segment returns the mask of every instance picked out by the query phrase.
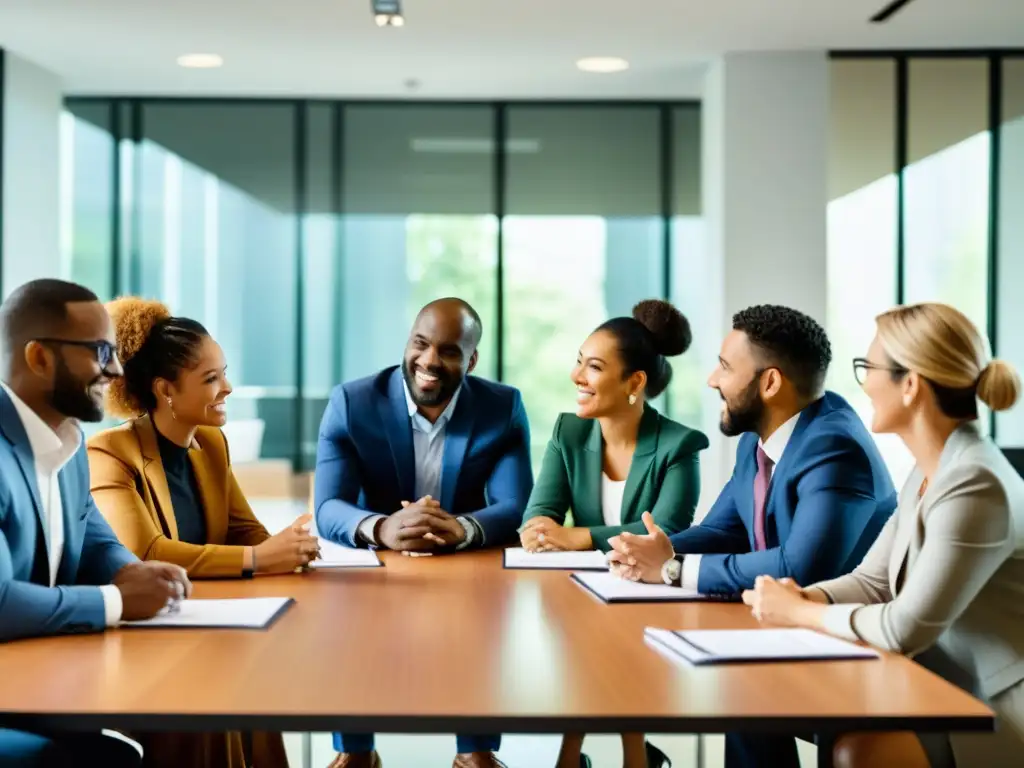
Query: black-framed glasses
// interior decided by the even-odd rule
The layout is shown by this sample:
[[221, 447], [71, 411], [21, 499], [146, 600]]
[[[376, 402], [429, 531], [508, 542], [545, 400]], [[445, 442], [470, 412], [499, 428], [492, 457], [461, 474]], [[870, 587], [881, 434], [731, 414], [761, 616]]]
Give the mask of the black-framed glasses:
[[49, 344], [63, 346], [73, 346], [92, 350], [101, 368], [105, 370], [117, 359], [116, 346], [110, 342], [105, 340], [86, 341], [82, 340], [72, 340], [53, 338], [38, 338], [34, 340], [43, 344]]
[[859, 385], [863, 386], [866, 380], [868, 370], [880, 370], [895, 374], [906, 374], [907, 370], [898, 366], [888, 366], [876, 364], [865, 358], [858, 357], [853, 359], [853, 366], [854, 376]]

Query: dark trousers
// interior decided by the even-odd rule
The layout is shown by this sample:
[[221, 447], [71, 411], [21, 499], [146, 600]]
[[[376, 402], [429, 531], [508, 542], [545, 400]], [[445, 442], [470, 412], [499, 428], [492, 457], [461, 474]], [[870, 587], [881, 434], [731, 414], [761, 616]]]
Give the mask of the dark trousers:
[[760, 733], [728, 733], [725, 737], [726, 741], [725, 752], [725, 768], [801, 768], [794, 736], [782, 736]]

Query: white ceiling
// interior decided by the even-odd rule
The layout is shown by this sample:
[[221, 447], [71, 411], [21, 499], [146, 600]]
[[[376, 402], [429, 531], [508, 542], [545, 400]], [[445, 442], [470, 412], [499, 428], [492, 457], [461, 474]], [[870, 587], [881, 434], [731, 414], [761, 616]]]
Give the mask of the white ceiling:
[[[521, 98], [633, 98], [698, 96], [705, 63], [722, 52], [811, 48], [1024, 47], [1024, 0], [915, 0], [886, 25], [871, 25], [866, 21], [889, 0], [403, 0], [407, 25], [400, 29], [377, 29], [367, 0], [0, 0], [0, 45], [61, 75], [70, 94], [410, 97]], [[574, 69], [577, 58], [598, 55], [626, 57], [633, 65], [627, 73], [589, 76]], [[175, 58], [188, 52], [216, 52], [226, 59], [219, 70], [182, 70]]]

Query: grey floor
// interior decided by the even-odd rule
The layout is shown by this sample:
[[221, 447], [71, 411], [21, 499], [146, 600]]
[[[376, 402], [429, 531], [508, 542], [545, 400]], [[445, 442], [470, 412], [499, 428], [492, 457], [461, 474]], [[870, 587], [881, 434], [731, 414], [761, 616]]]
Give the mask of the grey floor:
[[[451, 765], [455, 747], [454, 737], [449, 735], [383, 734], [378, 737], [377, 746], [386, 768], [446, 768]], [[559, 745], [558, 736], [518, 735], [505, 735], [499, 756], [511, 768], [547, 768], [554, 765]], [[704, 736], [704, 758], [702, 766], [697, 763], [697, 737], [676, 735], [650, 737], [672, 760], [673, 768], [723, 768], [724, 742], [721, 736]], [[334, 756], [330, 734], [314, 733], [308, 739], [302, 734], [286, 734], [286, 742], [291, 768], [327, 768]], [[255, 499], [252, 504], [256, 515], [271, 532], [279, 531], [306, 510], [302, 501]], [[622, 756], [620, 742], [616, 736], [597, 735], [587, 738], [584, 749], [591, 758], [594, 768], [620, 768]], [[813, 768], [817, 753], [812, 745], [799, 743], [802, 768]]]

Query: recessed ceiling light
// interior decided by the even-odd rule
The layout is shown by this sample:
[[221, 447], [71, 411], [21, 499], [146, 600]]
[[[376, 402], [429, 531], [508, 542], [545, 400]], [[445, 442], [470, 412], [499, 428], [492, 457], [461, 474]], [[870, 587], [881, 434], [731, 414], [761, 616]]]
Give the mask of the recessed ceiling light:
[[177, 62], [179, 66], [187, 68], [217, 68], [223, 65], [223, 59], [220, 55], [211, 53], [194, 53], [182, 55], [178, 57]]
[[581, 59], [576, 62], [577, 68], [585, 72], [598, 73], [611, 73], [624, 71], [629, 68], [629, 63], [624, 59], [616, 57], [589, 57]]

